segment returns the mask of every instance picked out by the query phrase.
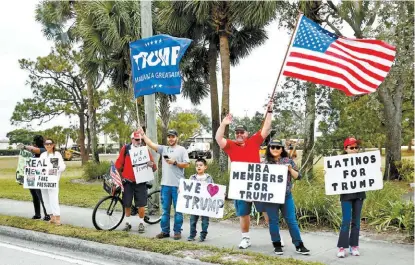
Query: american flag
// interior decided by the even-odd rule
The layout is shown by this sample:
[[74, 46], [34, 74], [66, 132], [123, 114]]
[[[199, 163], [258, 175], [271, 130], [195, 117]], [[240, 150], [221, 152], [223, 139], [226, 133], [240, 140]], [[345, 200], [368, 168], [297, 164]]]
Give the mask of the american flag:
[[290, 48], [286, 61], [283, 75], [331, 87], [343, 91], [347, 96], [366, 94], [376, 91], [389, 72], [395, 57], [396, 51], [395, 47], [379, 40], [369, 39], [356, 39], [340, 37], [324, 29], [314, 22], [303, 15], [300, 19], [294, 38], [293, 44]]
[[124, 190], [124, 189], [121, 178], [118, 171], [117, 170], [113, 162], [111, 160], [110, 176], [112, 177], [113, 181], [114, 182], [116, 186], [120, 187], [123, 192]]

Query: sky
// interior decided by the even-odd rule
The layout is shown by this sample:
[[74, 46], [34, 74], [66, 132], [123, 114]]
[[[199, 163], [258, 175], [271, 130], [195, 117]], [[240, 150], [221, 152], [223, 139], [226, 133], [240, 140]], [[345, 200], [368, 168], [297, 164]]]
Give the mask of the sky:
[[[46, 56], [51, 50], [53, 43], [45, 38], [41, 31], [41, 25], [35, 21], [34, 14], [35, 7], [38, 1], [5, 1], [2, 5], [3, 10], [10, 10], [10, 12], [4, 12], [0, 18], [0, 33], [2, 37], [0, 44], [0, 70], [2, 74], [0, 78], [0, 139], [4, 138], [9, 131], [19, 128], [24, 128], [28, 127], [24, 123], [18, 127], [11, 125], [10, 120], [16, 104], [26, 98], [30, 98], [32, 94], [29, 86], [25, 84], [28, 78], [28, 73], [20, 69], [18, 59], [25, 58], [34, 60], [39, 56]], [[252, 116], [257, 111], [263, 111], [268, 95], [272, 92], [289, 42], [289, 36], [287, 32], [278, 29], [276, 23], [272, 23], [266, 28], [269, 38], [264, 45], [255, 48], [249, 56], [242, 60], [238, 66], [231, 68], [230, 105], [231, 113], [235, 116]], [[180, 107], [184, 109], [198, 108], [210, 116], [210, 97], [206, 98], [199, 106], [192, 106], [189, 100], [184, 99], [180, 96], [173, 107]], [[35, 122], [31, 124], [33, 130], [43, 130], [58, 125], [67, 126], [78, 121], [74, 118], [70, 120], [63, 116], [41, 125]], [[220, 72], [218, 72], [219, 103], [221, 101], [222, 86]]]

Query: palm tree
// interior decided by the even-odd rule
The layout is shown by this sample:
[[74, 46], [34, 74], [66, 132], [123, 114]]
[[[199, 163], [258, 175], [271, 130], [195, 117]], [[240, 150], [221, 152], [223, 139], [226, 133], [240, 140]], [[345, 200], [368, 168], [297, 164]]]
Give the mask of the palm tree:
[[[222, 117], [229, 112], [229, 94], [230, 64], [235, 65], [243, 58], [249, 54], [253, 48], [264, 43], [267, 38], [266, 34], [263, 28], [271, 19], [274, 15], [276, 7], [275, 3], [263, 5], [259, 5], [249, 2], [252, 5], [240, 4], [231, 4], [232, 11], [228, 14], [233, 14], [226, 25], [228, 31], [225, 35], [218, 23], [220, 22], [217, 17], [219, 7], [230, 4], [222, 1], [174, 1], [164, 6], [159, 15], [159, 20], [160, 28], [169, 34], [182, 37], [190, 38], [208, 51], [203, 53], [207, 56], [206, 60], [199, 60], [199, 64], [204, 62], [205, 66], [199, 66], [199, 69], [207, 69], [211, 100], [212, 132], [213, 139], [219, 126], [221, 118], [220, 117], [216, 74], [217, 68], [217, 61], [220, 50], [221, 59], [223, 89], [222, 104]], [[242, 12], [241, 15], [247, 15], [251, 17], [260, 16], [257, 20], [246, 23], [239, 19], [236, 14], [232, 12]], [[219, 161], [219, 146], [215, 142], [213, 146], [214, 160]], [[260, 12], [256, 14], [248, 12], [248, 8], [254, 8]], [[266, 8], [271, 8], [268, 10], [262, 10]], [[226, 168], [226, 160], [224, 166]], [[226, 135], [228, 138], [228, 131]]]

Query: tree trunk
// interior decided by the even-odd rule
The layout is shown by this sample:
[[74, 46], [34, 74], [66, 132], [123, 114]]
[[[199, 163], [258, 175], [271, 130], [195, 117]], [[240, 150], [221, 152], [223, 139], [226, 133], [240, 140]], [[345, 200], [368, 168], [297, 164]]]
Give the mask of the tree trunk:
[[[222, 83], [222, 100], [221, 109], [222, 107], [221, 116], [221, 121], [228, 114], [230, 113], [229, 99], [230, 95], [230, 90], [229, 92], [230, 84], [230, 59], [229, 42], [228, 37], [224, 32], [220, 36], [220, 55], [221, 61]], [[222, 172], [228, 171], [228, 158], [226, 154], [222, 150], [220, 153], [221, 155], [220, 160], [220, 164]], [[227, 126], [225, 130], [224, 137], [229, 139], [229, 126]]]
[[408, 148], [407, 151], [410, 152], [412, 151], [412, 139], [411, 139], [408, 144]]
[[305, 116], [306, 114], [305, 129], [304, 150], [303, 150], [301, 166], [305, 178], [309, 179], [309, 180], [313, 178], [313, 171], [314, 151], [313, 153], [314, 137], [315, 119], [316, 115], [315, 100], [316, 85], [308, 82], [306, 85], [307, 87], [306, 107]]
[[386, 130], [386, 152], [385, 165], [384, 180], [389, 180], [400, 179], [399, 173], [394, 163], [401, 160], [401, 154], [402, 114], [403, 87], [404, 85], [402, 79], [398, 79], [396, 88], [392, 97], [391, 93], [385, 85], [382, 86], [378, 89], [379, 93], [379, 97], [384, 106], [384, 110]]
[[209, 62], [209, 80], [210, 92], [211, 106], [212, 128], [212, 137], [213, 141], [212, 142], [213, 160], [219, 163], [220, 152], [220, 148], [215, 140], [215, 136], [220, 124], [219, 104], [218, 99], [217, 78], [216, 74], [217, 66], [217, 59], [218, 53], [215, 40], [214, 38], [211, 38], [209, 46], [208, 58]]
[[96, 121], [96, 111], [94, 101], [94, 87], [91, 80], [88, 80], [87, 85], [88, 105], [89, 127], [91, 138], [90, 146], [91, 148], [92, 158], [94, 162], [99, 163], [99, 156], [97, 150], [97, 142]]
[[90, 124], [89, 119], [90, 119], [88, 115], [86, 122], [86, 128], [87, 140], [86, 151], [88, 158], [89, 161], [89, 154], [91, 154], [91, 134], [89, 126]]
[[88, 155], [87, 151], [85, 147], [85, 118], [84, 111], [82, 111], [78, 114], [79, 120], [79, 132], [78, 143], [81, 155], [81, 157], [82, 165], [86, 164], [86, 163], [88, 160]]

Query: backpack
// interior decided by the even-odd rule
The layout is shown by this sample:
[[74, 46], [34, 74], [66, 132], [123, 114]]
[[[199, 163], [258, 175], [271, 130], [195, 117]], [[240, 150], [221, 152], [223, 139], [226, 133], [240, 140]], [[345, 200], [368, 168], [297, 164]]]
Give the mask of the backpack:
[[[126, 144], [125, 147], [124, 158], [124, 162], [125, 164], [125, 159], [128, 152], [129, 155], [129, 151], [131, 150], [131, 144]], [[124, 163], [120, 169], [120, 174], [122, 174], [124, 167]]]

